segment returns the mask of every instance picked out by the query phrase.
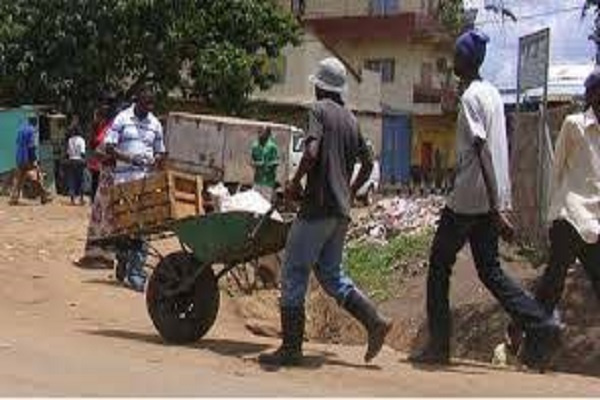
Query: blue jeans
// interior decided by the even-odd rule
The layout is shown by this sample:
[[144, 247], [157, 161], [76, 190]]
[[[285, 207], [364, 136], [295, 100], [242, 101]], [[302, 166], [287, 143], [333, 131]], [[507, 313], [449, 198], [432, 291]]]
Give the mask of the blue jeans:
[[124, 264], [125, 276], [126, 283], [133, 287], [136, 290], [143, 291], [147, 279], [147, 275], [144, 269], [148, 253], [148, 247], [147, 243], [141, 240], [131, 239], [120, 244], [117, 254], [117, 258], [118, 262]]
[[342, 261], [344, 244], [349, 222], [345, 219], [332, 217], [323, 219], [297, 219], [293, 224], [287, 242], [285, 260], [282, 273], [282, 290], [281, 307], [292, 308], [303, 307], [308, 286], [311, 267], [313, 268], [317, 279], [327, 294], [336, 299], [339, 304], [343, 304], [349, 292], [355, 289], [355, 285], [343, 270]]

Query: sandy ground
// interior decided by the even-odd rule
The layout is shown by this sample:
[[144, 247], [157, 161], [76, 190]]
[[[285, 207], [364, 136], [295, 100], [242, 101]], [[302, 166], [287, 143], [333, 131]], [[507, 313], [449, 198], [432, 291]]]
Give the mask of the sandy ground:
[[144, 297], [115, 284], [110, 270], [79, 270], [71, 262], [80, 256], [87, 222], [87, 209], [69, 206], [61, 200], [44, 207], [32, 203], [9, 209], [4, 198], [0, 198], [0, 315], [3, 322], [0, 334], [0, 396], [209, 396], [428, 396], [432, 395], [463, 396], [600, 396], [600, 379], [562, 374], [537, 374], [500, 370], [481, 364], [458, 362], [449, 369], [423, 370], [406, 363], [404, 355], [387, 348], [371, 367], [362, 363], [363, 347], [307, 344], [308, 359], [306, 367], [275, 372], [262, 370], [255, 359], [259, 353], [276, 345], [276, 340], [254, 336], [244, 328], [244, 320], [237, 315], [234, 300], [224, 295], [217, 324], [205, 338], [194, 346], [176, 347], [163, 344], [146, 313]]

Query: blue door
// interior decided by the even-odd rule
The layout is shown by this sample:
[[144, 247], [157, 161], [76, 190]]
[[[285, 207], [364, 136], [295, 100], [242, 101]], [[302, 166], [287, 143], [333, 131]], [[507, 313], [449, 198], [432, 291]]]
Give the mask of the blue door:
[[390, 184], [409, 183], [410, 175], [411, 137], [411, 127], [409, 115], [385, 115], [383, 121], [382, 171], [384, 183]]

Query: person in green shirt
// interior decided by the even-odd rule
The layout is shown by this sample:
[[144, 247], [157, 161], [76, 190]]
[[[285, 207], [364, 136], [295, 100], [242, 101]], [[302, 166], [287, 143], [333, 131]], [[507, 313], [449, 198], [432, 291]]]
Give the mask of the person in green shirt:
[[279, 155], [277, 143], [272, 137], [272, 132], [270, 128], [265, 128], [260, 132], [257, 140], [253, 143], [251, 151], [252, 163], [255, 171], [254, 180], [254, 189], [270, 200], [276, 185], [277, 173], [277, 168], [279, 164]]

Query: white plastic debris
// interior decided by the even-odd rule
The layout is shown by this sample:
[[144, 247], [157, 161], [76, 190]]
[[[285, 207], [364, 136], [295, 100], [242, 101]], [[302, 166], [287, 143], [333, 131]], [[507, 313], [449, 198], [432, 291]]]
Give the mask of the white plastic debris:
[[[221, 183], [210, 187], [207, 189], [215, 202], [216, 210], [219, 212], [232, 212], [241, 211], [264, 215], [271, 209], [272, 205], [265, 197], [255, 190], [252, 189], [231, 195], [226, 187]], [[279, 221], [283, 221], [283, 219], [277, 211], [274, 211], [271, 216], [272, 219]]]
[[230, 193], [223, 183], [218, 183], [218, 184], [210, 186], [207, 190], [211, 196], [215, 204], [216, 211], [221, 211], [221, 208], [224, 201], [231, 197]]

